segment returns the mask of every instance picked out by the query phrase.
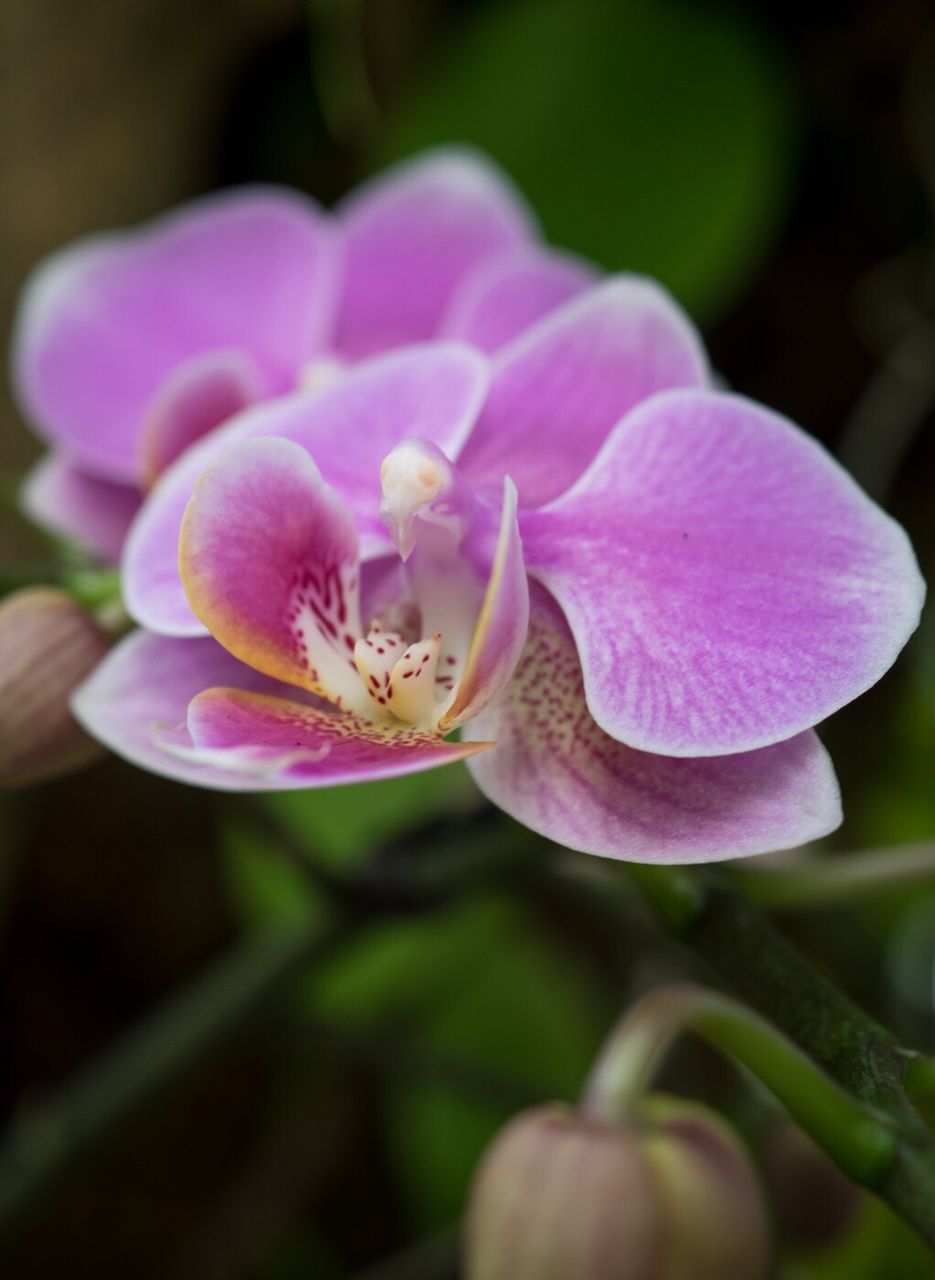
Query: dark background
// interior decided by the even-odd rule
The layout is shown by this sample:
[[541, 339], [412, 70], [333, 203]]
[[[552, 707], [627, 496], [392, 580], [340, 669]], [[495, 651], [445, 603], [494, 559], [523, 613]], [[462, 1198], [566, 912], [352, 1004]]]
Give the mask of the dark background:
[[[781, 410], [824, 441], [908, 528], [929, 578], [935, 565], [935, 16], [928, 1], [736, 5], [707, 0], [508, 0], [218, 1], [4, 0], [0, 16], [0, 314], [8, 324], [22, 279], [42, 254], [82, 233], [136, 221], [214, 186], [261, 178], [295, 184], [329, 203], [372, 169], [430, 143], [461, 139], [491, 150], [529, 195], [550, 238], [603, 264], [658, 274], [702, 323], [716, 366], [731, 386]], [[33, 1204], [6, 1244], [9, 1276], [343, 1278], [423, 1237], [438, 1241], [403, 1275], [444, 1276], [468, 1173], [487, 1136], [524, 1100], [575, 1095], [594, 1050], [627, 995], [680, 965], [637, 919], [628, 938], [599, 936], [552, 901], [487, 892], [417, 919], [396, 917], [353, 944], [158, 1091]], [[0, 798], [0, 1107], [9, 1123], [254, 929], [321, 910], [321, 889], [297, 862], [351, 870], [368, 847], [430, 817], [471, 815], [478, 803], [464, 774], [272, 801], [268, 809], [303, 846], [291, 861], [255, 832], [246, 804], [186, 790], [106, 759], [79, 776]], [[935, 630], [929, 618], [890, 676], [823, 731], [842, 778], [847, 820], [833, 850], [935, 839]], [[794, 921], [797, 938], [867, 1006], [914, 1045], [934, 1048], [935, 889]], [[929, 1277], [935, 1265], [892, 1218], [867, 1200], [837, 1233], [828, 1174], [788, 1152], [772, 1161], [777, 1201], [816, 1174], [817, 1222], [776, 1214], [786, 1280]], [[18, 582], [47, 550], [15, 512], [15, 484], [38, 449], [4, 391], [0, 433], [2, 586]], [[728, 1109], [770, 1164], [763, 1110], [714, 1059], [688, 1048], [674, 1067], [677, 1084]], [[29, 1135], [40, 1152], [69, 1140], [54, 1132]]]

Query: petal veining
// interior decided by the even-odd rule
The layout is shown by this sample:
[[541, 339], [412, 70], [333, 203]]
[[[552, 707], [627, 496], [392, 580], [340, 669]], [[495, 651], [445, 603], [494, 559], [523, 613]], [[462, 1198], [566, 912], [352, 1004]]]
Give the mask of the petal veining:
[[710, 392], [664, 393], [636, 409], [622, 422], [588, 472], [571, 491], [521, 522], [528, 567], [562, 604], [581, 654], [588, 706], [606, 732], [638, 749], [682, 756], [720, 755], [767, 746], [813, 726], [874, 683], [886, 671], [917, 624], [925, 589], [906, 535], [819, 445], [787, 420], [741, 397]]
[[232, 449], [201, 475], [183, 520], [179, 548], [180, 573], [193, 611], [222, 645], [253, 668], [355, 711], [367, 705], [352, 654], [360, 633], [358, 539], [353, 520], [338, 497], [326, 486], [308, 453], [292, 441], [273, 437], [243, 442]]
[[674, 863], [701, 862], [750, 855], [798, 845], [825, 835], [841, 823], [840, 798], [830, 759], [813, 732], [758, 751], [722, 757], [682, 759], [637, 751], [607, 736], [590, 716], [584, 700], [581, 670], [573, 639], [559, 609], [540, 587], [534, 588], [528, 642], [515, 675], [503, 694], [467, 725], [463, 736], [494, 739], [496, 749], [470, 763], [471, 772], [486, 795], [514, 818], [556, 842], [584, 852], [635, 861]]
[[665, 388], [704, 386], [708, 376], [705, 352], [690, 320], [657, 284], [641, 277], [616, 276], [594, 287], [527, 330], [495, 356], [490, 393], [481, 416], [458, 461], [467, 479], [487, 496], [498, 495], [505, 473], [516, 482], [521, 507], [539, 506], [565, 491], [589, 465], [620, 418], [643, 399]]

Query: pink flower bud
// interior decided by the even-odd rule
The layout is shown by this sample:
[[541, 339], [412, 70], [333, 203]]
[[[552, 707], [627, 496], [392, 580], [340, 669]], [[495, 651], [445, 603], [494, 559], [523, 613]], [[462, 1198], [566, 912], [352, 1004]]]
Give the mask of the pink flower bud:
[[495, 1140], [482, 1159], [472, 1188], [465, 1239], [466, 1280], [651, 1280], [764, 1280], [768, 1266], [768, 1231], [765, 1211], [755, 1174], [740, 1145], [720, 1117], [698, 1105], [659, 1095], [644, 1099], [628, 1124], [601, 1125], [557, 1103], [535, 1108], [518, 1115]]
[[67, 772], [91, 761], [102, 749], [85, 735], [69, 711], [71, 691], [90, 673], [109, 647], [109, 639], [74, 598], [57, 589], [40, 587], [20, 590], [0, 603], [0, 786], [16, 787]]

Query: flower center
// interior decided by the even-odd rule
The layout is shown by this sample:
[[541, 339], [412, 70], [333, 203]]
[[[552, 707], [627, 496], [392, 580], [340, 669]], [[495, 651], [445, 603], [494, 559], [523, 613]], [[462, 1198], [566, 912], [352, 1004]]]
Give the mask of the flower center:
[[308, 663], [312, 691], [317, 679], [339, 706], [377, 722], [401, 721], [423, 729], [437, 729], [463, 669], [482, 594], [477, 572], [462, 555], [461, 545], [473, 522], [477, 505], [473, 494], [443, 453], [427, 441], [408, 439], [394, 449], [381, 464], [381, 514], [404, 561], [419, 616], [419, 628], [425, 637], [409, 643], [389, 614], [372, 620], [366, 635], [362, 637], [357, 602], [357, 579], [336, 571], [304, 576], [294, 595], [290, 618], [303, 661]]

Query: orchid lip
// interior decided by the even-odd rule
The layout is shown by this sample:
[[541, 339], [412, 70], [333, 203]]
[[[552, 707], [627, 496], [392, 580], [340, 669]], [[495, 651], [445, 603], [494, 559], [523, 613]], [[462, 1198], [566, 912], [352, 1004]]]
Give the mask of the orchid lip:
[[407, 561], [418, 548], [419, 553], [406, 572], [416, 602], [428, 586], [435, 603], [405, 635], [379, 613], [362, 628], [359, 607], [359, 569], [351, 559], [297, 570], [286, 614], [303, 680], [311, 691], [325, 696], [340, 709], [387, 727], [409, 726], [445, 735], [445, 715], [454, 701], [473, 632], [479, 620], [483, 591], [478, 567], [467, 562], [461, 545], [479, 509], [470, 490], [442, 451], [422, 439], [409, 439], [390, 452], [381, 464], [382, 515], [393, 532], [402, 560]]

